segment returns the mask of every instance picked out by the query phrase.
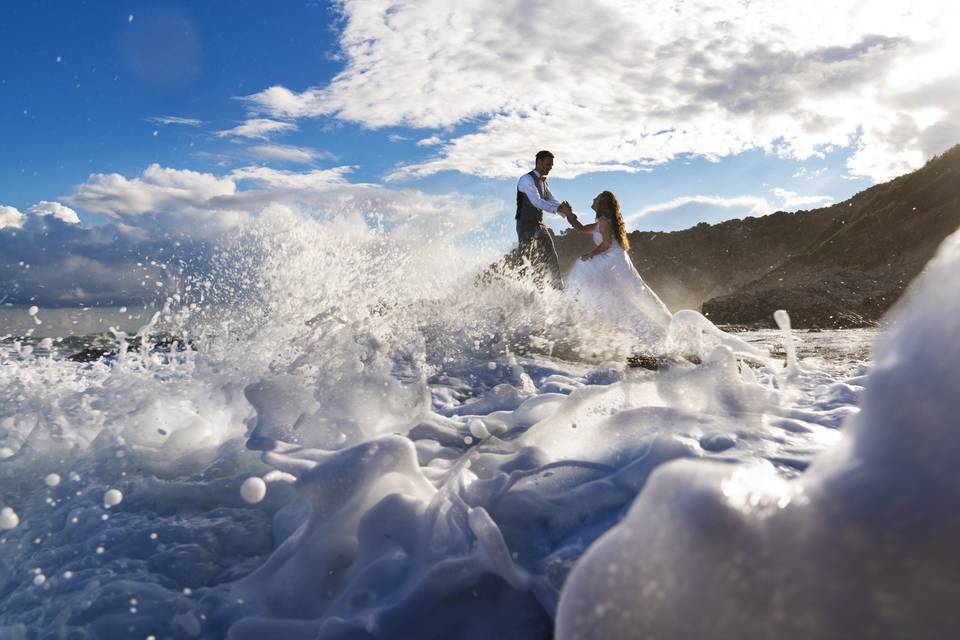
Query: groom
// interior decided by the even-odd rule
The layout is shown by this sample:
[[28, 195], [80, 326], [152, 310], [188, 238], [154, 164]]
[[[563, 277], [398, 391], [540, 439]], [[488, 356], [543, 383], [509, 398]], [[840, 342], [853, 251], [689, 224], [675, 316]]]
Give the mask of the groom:
[[543, 222], [543, 211], [560, 214], [569, 222], [577, 219], [568, 201], [558, 202], [550, 191], [546, 177], [552, 168], [554, 157], [551, 152], [543, 150], [536, 153], [534, 170], [520, 177], [517, 187], [517, 230], [520, 254], [529, 259], [536, 270], [535, 279], [540, 285], [547, 276], [554, 289], [562, 289], [563, 285], [557, 254], [551, 233]]

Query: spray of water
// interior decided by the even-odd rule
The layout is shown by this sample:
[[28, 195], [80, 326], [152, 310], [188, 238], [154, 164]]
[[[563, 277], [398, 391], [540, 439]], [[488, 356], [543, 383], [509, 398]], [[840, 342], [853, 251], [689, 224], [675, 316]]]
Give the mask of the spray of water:
[[[116, 356], [82, 366], [53, 357], [18, 358], [0, 370], [0, 387], [8, 400], [0, 410], [0, 474], [11, 530], [7, 550], [39, 538], [43, 558], [18, 551], [5, 556], [14, 573], [28, 575], [30, 563], [43, 563], [45, 591], [84, 586], [92, 595], [61, 598], [59, 607], [80, 617], [92, 597], [111, 613], [115, 590], [138, 600], [137, 631], [223, 636], [254, 637], [290, 634], [299, 623], [259, 621], [308, 615], [311, 633], [389, 624], [399, 638], [445, 592], [463, 601], [447, 610], [452, 617], [481, 593], [478, 611], [510, 611], [480, 624], [478, 633], [527, 617], [530, 629], [548, 630], [563, 579], [573, 559], [627, 506], [655, 465], [705, 449], [724, 451], [738, 442], [726, 429], [763, 429], [763, 414], [776, 404], [768, 381], [775, 373], [737, 368], [736, 351], [762, 361], [754, 348], [724, 335], [694, 312], [678, 314], [661, 344], [643, 343], [618, 323], [510, 271], [484, 272], [498, 253], [434, 225], [387, 225], [353, 211], [314, 220], [283, 206], [272, 206], [252, 226], [221, 243], [207, 270], [179, 274], [158, 311], [135, 333], [115, 329]], [[622, 363], [638, 351], [666, 358], [672, 368], [653, 379], [629, 376]], [[18, 623], [32, 616], [41, 628], [63, 628], [55, 607], [11, 608]], [[112, 613], [88, 618], [108, 629], [121, 628]], [[115, 489], [124, 499], [107, 511], [103, 497]], [[123, 586], [105, 587], [106, 574], [127, 576]], [[170, 522], [171, 513], [189, 523], [188, 531]], [[43, 480], [53, 473], [64, 480], [51, 486]], [[703, 359], [699, 369], [681, 356]], [[205, 535], [220, 540], [214, 553]], [[171, 621], [170, 610], [190, 612]]]

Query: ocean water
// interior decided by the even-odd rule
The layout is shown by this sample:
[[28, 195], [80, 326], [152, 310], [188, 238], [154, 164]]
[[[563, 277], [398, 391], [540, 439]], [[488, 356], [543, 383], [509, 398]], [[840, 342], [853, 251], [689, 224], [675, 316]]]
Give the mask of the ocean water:
[[30, 339], [84, 337], [106, 333], [113, 327], [129, 332], [134, 332], [148, 322], [157, 309], [151, 306], [70, 307], [44, 309], [43, 315], [30, 313], [31, 305], [15, 305], [7, 303], [0, 306], [0, 337]]
[[[360, 218], [343, 217], [317, 224], [277, 211], [222, 252], [217, 271], [199, 276], [143, 317], [90, 332], [66, 341], [28, 329], [54, 325], [52, 310], [8, 309], [23, 326], [5, 330], [0, 359], [0, 638], [416, 638], [849, 637], [947, 637], [956, 585], [960, 438], [956, 433], [960, 288], [944, 277], [960, 264], [960, 240], [951, 239], [885, 328], [875, 331], [759, 332], [722, 336], [679, 314], [679, 331], [661, 345], [639, 345], [618, 327], [520, 280], [477, 277], [490, 256], [436, 237], [370, 227]], [[68, 351], [96, 343], [112, 353], [95, 362], [72, 362]], [[626, 367], [626, 357], [641, 350], [663, 358], [658, 371]]]

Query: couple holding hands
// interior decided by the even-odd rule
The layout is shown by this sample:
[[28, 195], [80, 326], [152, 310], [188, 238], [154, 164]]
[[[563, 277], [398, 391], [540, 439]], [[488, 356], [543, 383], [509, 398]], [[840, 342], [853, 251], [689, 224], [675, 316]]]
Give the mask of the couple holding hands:
[[634, 266], [627, 252], [630, 247], [618, 200], [611, 191], [603, 191], [594, 198], [591, 207], [596, 214], [595, 223], [582, 224], [567, 201], [559, 202], [550, 191], [546, 178], [553, 166], [553, 153], [544, 150], [536, 153], [534, 169], [520, 178], [517, 187], [517, 230], [520, 252], [532, 265], [540, 282], [545, 280], [558, 290], [565, 288], [553, 239], [543, 220], [544, 210], [563, 216], [576, 231], [593, 236], [595, 247], [576, 262], [568, 275], [566, 290], [571, 296], [612, 320], [620, 320], [629, 325], [645, 325], [661, 329], [669, 325], [671, 314], [656, 294], [646, 285]]

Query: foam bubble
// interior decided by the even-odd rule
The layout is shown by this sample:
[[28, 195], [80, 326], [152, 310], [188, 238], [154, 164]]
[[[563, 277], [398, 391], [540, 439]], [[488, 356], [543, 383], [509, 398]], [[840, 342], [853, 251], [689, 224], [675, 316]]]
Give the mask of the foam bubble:
[[121, 503], [124, 497], [121, 491], [114, 489], [110, 489], [103, 495], [103, 503], [106, 508], [111, 508]]
[[9, 507], [4, 507], [0, 512], [0, 529], [11, 530], [9, 529], [14, 529], [19, 525], [20, 521], [19, 517], [13, 509]]
[[259, 477], [249, 477], [242, 483], [240, 491], [242, 497], [247, 503], [254, 504], [261, 502], [265, 497], [267, 488], [263, 479]]
[[474, 419], [470, 421], [469, 426], [470, 433], [479, 440], [486, 439], [490, 434], [482, 420], [478, 419]]

